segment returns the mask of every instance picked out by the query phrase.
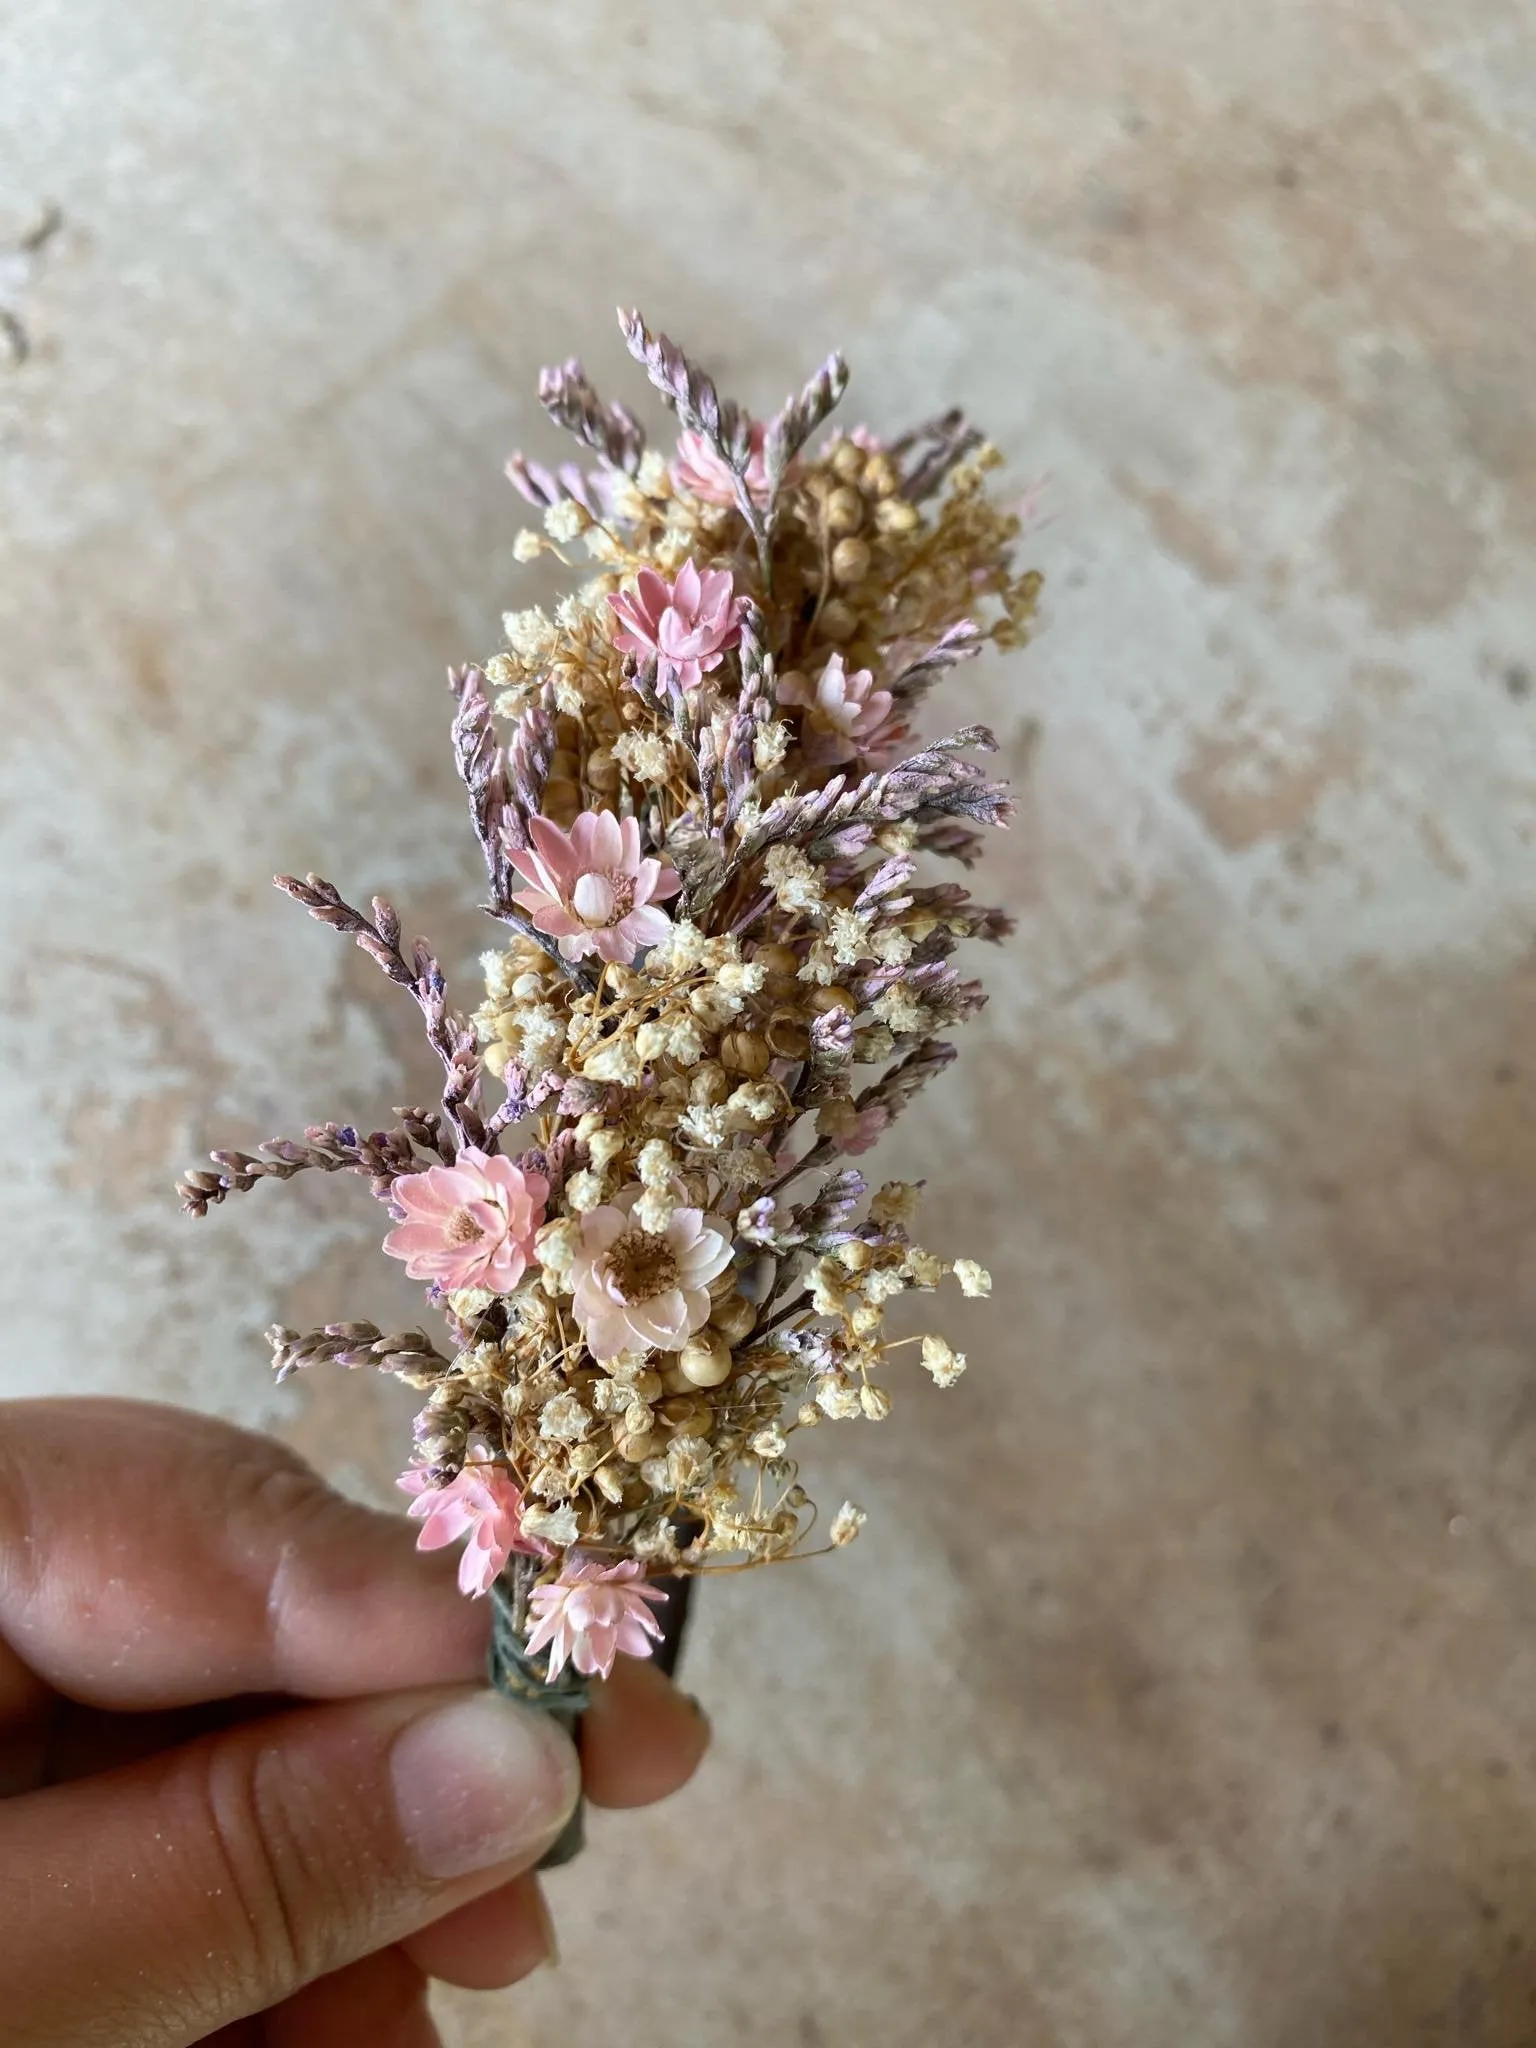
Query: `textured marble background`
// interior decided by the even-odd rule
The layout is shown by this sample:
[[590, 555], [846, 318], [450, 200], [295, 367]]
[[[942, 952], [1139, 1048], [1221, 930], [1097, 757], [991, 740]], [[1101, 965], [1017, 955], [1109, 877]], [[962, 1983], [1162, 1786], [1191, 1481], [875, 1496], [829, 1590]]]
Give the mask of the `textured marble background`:
[[[456, 960], [474, 956], [476, 873], [445, 750], [444, 662], [491, 650], [501, 608], [537, 586], [509, 558], [521, 508], [499, 474], [509, 448], [555, 449], [531, 396], [538, 364], [578, 347], [609, 390], [623, 381], [611, 306], [634, 299], [761, 407], [836, 343], [855, 363], [854, 415], [885, 425], [959, 398], [1049, 493], [1047, 630], [1028, 654], [963, 679], [1008, 742], [1024, 801], [989, 875], [1023, 917], [963, 1061], [887, 1151], [931, 1182], [935, 1242], [993, 1267], [1002, 1307], [954, 1314], [974, 1369], [951, 1396], [915, 1382], [886, 1427], [822, 1434], [815, 1482], [872, 1510], [864, 1541], [840, 1560], [713, 1589], [690, 1667], [718, 1728], [702, 1780], [666, 1810], [599, 1824], [592, 1853], [555, 1881], [567, 1962], [507, 1999], [444, 2001], [453, 2041], [621, 2048], [1390, 2048], [1536, 2039], [1536, 1399], [1536, 962], [1529, 909], [1536, 891], [1536, 8], [1509, 0], [1077, 0], [757, 0], [757, 5], [255, 0], [34, 0], [0, 11], [0, 302], [31, 355], [0, 367], [2, 1391], [140, 1389], [272, 1425], [360, 1491], [393, 1470], [401, 1405], [358, 1373], [272, 1390], [261, 1327], [405, 1307], [358, 1183], [262, 1188], [198, 1227], [177, 1216], [168, 1182], [199, 1149], [420, 1098], [431, 1083], [410, 1015], [363, 961], [267, 889], [279, 866], [386, 892]], [[48, 201], [63, 225], [27, 249]]]

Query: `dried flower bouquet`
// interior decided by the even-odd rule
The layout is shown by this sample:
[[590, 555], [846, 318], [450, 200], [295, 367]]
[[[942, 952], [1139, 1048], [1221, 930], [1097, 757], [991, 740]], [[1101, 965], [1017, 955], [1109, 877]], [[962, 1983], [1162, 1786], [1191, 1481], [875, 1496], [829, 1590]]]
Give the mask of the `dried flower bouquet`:
[[[656, 452], [627, 408], [602, 404], [575, 360], [543, 373], [540, 400], [596, 460], [551, 471], [515, 455], [508, 474], [543, 517], [514, 547], [518, 559], [589, 557], [589, 577], [555, 608], [508, 613], [506, 651], [452, 673], [454, 746], [504, 943], [484, 956], [485, 998], [468, 1018], [450, 1009], [439, 963], [381, 898], [359, 911], [317, 875], [278, 886], [362, 947], [418, 1005], [444, 1073], [440, 1108], [402, 1110], [386, 1132], [328, 1123], [250, 1154], [222, 1151], [179, 1184], [189, 1212], [307, 1168], [364, 1173], [395, 1222], [383, 1241], [446, 1321], [447, 1344], [358, 1322], [270, 1332], [279, 1376], [325, 1362], [381, 1367], [424, 1394], [406, 1489], [424, 1549], [463, 1541], [460, 1586], [495, 1599], [495, 1682], [574, 1718], [586, 1679], [653, 1650], [665, 1633], [668, 1590], [692, 1575], [804, 1556], [815, 1516], [794, 1465], [795, 1435], [830, 1421], [883, 1420], [891, 1406], [887, 1303], [908, 1290], [989, 1291], [979, 1265], [930, 1253], [910, 1235], [918, 1188], [889, 1182], [870, 1196], [857, 1157], [954, 1054], [945, 1034], [985, 1000], [950, 962], [960, 940], [1001, 938], [1010, 920], [954, 883], [916, 880], [921, 856], [972, 865], [984, 826], [1006, 823], [1009, 799], [968, 757], [994, 743], [976, 724], [919, 745], [912, 724], [929, 689], [991, 641], [1007, 648], [1025, 637], [1040, 579], [1011, 565], [1021, 521], [985, 495], [997, 453], [954, 411], [885, 443], [862, 426], [811, 445], [848, 380], [836, 354], [767, 424], [752, 421], [669, 341], [625, 313], [624, 339], [681, 424], [674, 452]], [[908, 1339], [939, 1386], [953, 1385], [965, 1363], [939, 1333]], [[851, 1541], [864, 1516], [844, 1503], [827, 1526], [831, 1546]]]

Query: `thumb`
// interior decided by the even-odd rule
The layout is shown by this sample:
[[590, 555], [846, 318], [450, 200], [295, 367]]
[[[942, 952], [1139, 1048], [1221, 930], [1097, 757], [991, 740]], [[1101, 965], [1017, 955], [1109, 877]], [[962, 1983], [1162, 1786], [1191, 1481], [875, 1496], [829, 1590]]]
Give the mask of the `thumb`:
[[10, 2048], [179, 2047], [283, 1999], [302, 1985], [411, 1934], [536, 1861], [558, 1834], [579, 1793], [575, 1747], [547, 1716], [481, 1689], [451, 1688], [307, 1707], [229, 1729], [131, 1767], [0, 1803], [0, 1923], [7, 1935], [0, 1975]]

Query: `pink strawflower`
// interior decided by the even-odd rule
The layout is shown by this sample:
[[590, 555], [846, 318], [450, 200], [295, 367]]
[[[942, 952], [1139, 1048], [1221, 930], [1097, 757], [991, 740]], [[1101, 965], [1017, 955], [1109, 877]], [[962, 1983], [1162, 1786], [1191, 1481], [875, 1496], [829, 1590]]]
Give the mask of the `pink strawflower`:
[[889, 691], [875, 689], [873, 673], [867, 669], [847, 673], [841, 653], [833, 653], [815, 684], [795, 672], [783, 677], [778, 693], [780, 702], [803, 708], [799, 738], [805, 759], [815, 765], [828, 765], [875, 757], [898, 735], [893, 720], [893, 699]]
[[711, 1305], [708, 1286], [731, 1262], [732, 1246], [725, 1226], [699, 1209], [677, 1206], [662, 1234], [652, 1234], [633, 1221], [630, 1212], [641, 1191], [637, 1186], [583, 1215], [573, 1269], [574, 1309], [593, 1357], [604, 1363], [627, 1351], [679, 1351], [690, 1336], [707, 1322]]
[[725, 569], [706, 569], [701, 576], [689, 556], [671, 586], [649, 566], [638, 571], [635, 588], [610, 595], [609, 602], [623, 623], [615, 644], [622, 650], [657, 659], [661, 673], [673, 675], [684, 689], [699, 687], [703, 673], [719, 667], [725, 651], [738, 645], [747, 598], [735, 595], [732, 571]]
[[531, 820], [532, 847], [512, 852], [511, 861], [531, 887], [515, 893], [513, 900], [530, 915], [537, 929], [558, 939], [560, 954], [574, 961], [594, 952], [605, 961], [630, 964], [639, 950], [653, 946], [671, 930], [669, 917], [655, 905], [677, 893], [681, 882], [675, 871], [653, 858], [642, 856], [639, 824], [633, 816], [621, 820], [606, 810], [581, 812], [567, 832], [541, 815]]
[[[673, 484], [704, 502], [725, 507], [737, 503], [733, 471], [705, 438], [689, 429], [679, 434], [676, 456], [670, 466]], [[767, 502], [769, 488], [764, 456], [766, 428], [763, 423], [753, 423], [750, 436], [750, 456], [744, 478], [749, 496], [759, 506]]]
[[647, 1658], [664, 1631], [647, 1603], [665, 1603], [664, 1591], [644, 1582], [644, 1566], [632, 1558], [605, 1567], [595, 1558], [573, 1553], [565, 1557], [557, 1580], [531, 1588], [528, 1598], [536, 1622], [526, 1641], [529, 1654], [548, 1648], [548, 1680], [554, 1681], [569, 1662], [581, 1675], [610, 1677], [617, 1653]]
[[544, 1557], [552, 1555], [547, 1545], [521, 1532], [522, 1496], [503, 1468], [495, 1464], [487, 1447], [478, 1443], [471, 1445], [464, 1468], [447, 1486], [433, 1486], [427, 1469], [413, 1466], [398, 1478], [397, 1487], [416, 1496], [408, 1512], [411, 1518], [424, 1522], [417, 1539], [418, 1551], [440, 1549], [468, 1534], [470, 1540], [460, 1561], [458, 1581], [465, 1595], [486, 1595], [515, 1550]]
[[472, 1147], [461, 1152], [453, 1166], [440, 1165], [394, 1180], [389, 1198], [403, 1213], [401, 1223], [385, 1237], [384, 1251], [404, 1260], [409, 1277], [436, 1282], [447, 1291], [478, 1287], [505, 1294], [516, 1287], [533, 1256], [533, 1238], [543, 1219], [550, 1184], [542, 1174]]

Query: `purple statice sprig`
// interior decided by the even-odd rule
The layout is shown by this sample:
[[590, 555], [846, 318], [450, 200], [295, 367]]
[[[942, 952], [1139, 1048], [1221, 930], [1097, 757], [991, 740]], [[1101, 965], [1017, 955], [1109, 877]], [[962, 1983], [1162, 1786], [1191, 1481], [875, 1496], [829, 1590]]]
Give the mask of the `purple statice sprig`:
[[565, 958], [554, 939], [538, 929], [512, 899], [518, 880], [509, 856], [530, 844], [530, 822], [538, 814], [556, 743], [553, 710], [545, 703], [530, 705], [518, 718], [509, 749], [499, 745], [480, 667], [450, 668], [448, 680], [458, 702], [451, 733], [455, 764], [466, 791], [471, 817], [490, 881], [491, 901], [483, 906], [486, 913], [539, 946], [575, 986], [589, 992], [596, 980], [586, 965]]
[[279, 1383], [297, 1371], [319, 1364], [338, 1364], [351, 1368], [373, 1365], [421, 1391], [432, 1388], [449, 1370], [452, 1362], [418, 1329], [386, 1334], [369, 1321], [326, 1324], [322, 1329], [303, 1334], [278, 1323], [266, 1330]]
[[352, 938], [392, 981], [412, 994], [422, 1014], [428, 1040], [445, 1069], [441, 1109], [462, 1148], [494, 1144], [474, 1102], [481, 1075], [481, 1059], [473, 1027], [448, 1007], [445, 979], [434, 955], [422, 939], [413, 941], [409, 960], [401, 950], [399, 917], [384, 897], [372, 898], [372, 918], [348, 904], [330, 882], [312, 872], [302, 880], [289, 876], [274, 877], [274, 885], [301, 904], [315, 919]]
[[541, 404], [552, 419], [596, 452], [610, 467], [632, 476], [637, 472], [646, 447], [645, 429], [622, 403], [606, 404], [599, 398], [579, 359], [573, 357], [558, 365], [544, 367], [539, 374], [538, 395]]
[[854, 855], [865, 851], [882, 825], [911, 821], [920, 826], [954, 818], [1003, 827], [1013, 817], [1013, 800], [1006, 784], [989, 781], [974, 763], [963, 758], [965, 749], [994, 752], [997, 744], [988, 728], [975, 724], [934, 742], [886, 770], [870, 773], [850, 785], [844, 775], [833, 775], [820, 789], [787, 792], [775, 799], [743, 832], [730, 858], [705, 871], [694, 863], [689, 910], [691, 915], [753, 861], [776, 845], [805, 847], [813, 855]]
[[186, 1213], [201, 1217], [233, 1193], [249, 1191], [262, 1179], [288, 1180], [303, 1170], [368, 1174], [375, 1194], [384, 1196], [395, 1178], [420, 1171], [424, 1163], [450, 1163], [456, 1154], [437, 1114], [414, 1109], [396, 1109], [401, 1122], [392, 1129], [361, 1135], [353, 1127], [331, 1123], [307, 1128], [303, 1142], [282, 1138], [267, 1140], [254, 1154], [223, 1148], [208, 1155], [218, 1170], [192, 1169], [177, 1181], [177, 1190]]
[[620, 308], [618, 318], [627, 348], [684, 426], [701, 436], [731, 474], [736, 502], [755, 542], [765, 595], [772, 589], [772, 549], [780, 488], [797, 453], [838, 404], [846, 389], [849, 373], [844, 357], [834, 352], [797, 394], [793, 394], [766, 428], [762, 446], [766, 491], [760, 502], [748, 484], [754, 422], [736, 402], [722, 398], [713, 379], [664, 334], [652, 333], [637, 310]]
[[[881, 1075], [853, 1097], [854, 1112], [861, 1118], [878, 1115], [882, 1132], [887, 1129], [927, 1084], [945, 1070], [956, 1057], [956, 1046], [945, 1039], [928, 1038], [921, 1041]], [[839, 1138], [822, 1138], [800, 1158], [790, 1163], [767, 1190], [770, 1198], [804, 1174], [828, 1168], [844, 1149]], [[823, 1188], [822, 1195], [835, 1186], [838, 1175]]]
[[985, 436], [968, 422], [958, 406], [909, 430], [891, 443], [890, 455], [903, 464], [899, 493], [910, 502], [917, 504], [937, 492], [954, 468], [981, 445]]
[[897, 671], [885, 686], [895, 701], [909, 707], [915, 703], [951, 668], [980, 654], [986, 643], [980, 627], [969, 618], [959, 621], [945, 630], [926, 652]]

